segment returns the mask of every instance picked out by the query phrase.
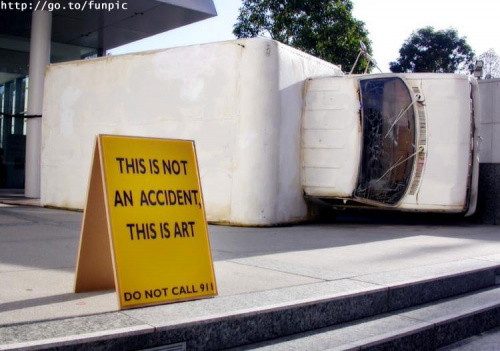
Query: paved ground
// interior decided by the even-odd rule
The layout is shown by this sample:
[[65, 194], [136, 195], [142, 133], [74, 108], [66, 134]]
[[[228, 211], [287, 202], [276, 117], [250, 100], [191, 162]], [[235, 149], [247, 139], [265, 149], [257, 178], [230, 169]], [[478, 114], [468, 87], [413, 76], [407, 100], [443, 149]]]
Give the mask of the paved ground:
[[[334, 222], [270, 228], [244, 228], [209, 225], [216, 277], [220, 296], [236, 295], [249, 292], [270, 290], [369, 274], [383, 274], [394, 275], [405, 269], [425, 270], [431, 266], [486, 256], [500, 258], [500, 227], [473, 224], [447, 217], [388, 215], [380, 217], [361, 217], [346, 215]], [[113, 291], [73, 294], [74, 274], [81, 225], [82, 213], [36, 207], [36, 202], [26, 206], [9, 205], [26, 199], [2, 199], [0, 195], [0, 234], [0, 326], [88, 315], [118, 310], [117, 295]]]
[[[408, 268], [425, 266], [475, 257], [500, 254], [500, 226], [479, 226], [461, 223], [429, 224], [416, 224], [357, 222], [352, 220], [338, 223], [325, 223], [272, 228], [243, 228], [211, 225], [209, 229], [219, 294], [228, 295], [313, 283], [327, 275], [334, 279], [364, 274], [396, 271]], [[78, 212], [39, 208], [4, 205], [0, 209], [0, 276], [3, 288], [0, 293], [0, 325], [98, 313], [117, 309], [116, 297], [114, 291], [79, 294], [73, 294], [74, 276], [82, 214]]]

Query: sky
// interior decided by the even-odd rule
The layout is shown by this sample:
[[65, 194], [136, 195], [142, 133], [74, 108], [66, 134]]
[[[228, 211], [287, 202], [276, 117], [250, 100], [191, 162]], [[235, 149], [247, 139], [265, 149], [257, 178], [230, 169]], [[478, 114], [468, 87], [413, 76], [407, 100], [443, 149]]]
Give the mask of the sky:
[[[433, 26], [436, 30], [453, 28], [457, 30], [460, 37], [466, 37], [467, 41], [474, 51], [478, 55], [492, 48], [500, 55], [500, 0], [420, 0], [416, 1], [400, 0], [352, 0], [354, 6], [352, 14], [355, 18], [364, 22], [372, 44], [373, 55], [382, 71], [389, 72], [389, 62], [394, 61], [399, 57], [399, 50], [406, 39], [410, 36], [413, 31], [426, 26]], [[241, 0], [213, 0], [219, 16], [147, 38], [109, 51], [112, 55], [203, 43], [231, 40], [235, 39], [232, 30], [242, 4]]]

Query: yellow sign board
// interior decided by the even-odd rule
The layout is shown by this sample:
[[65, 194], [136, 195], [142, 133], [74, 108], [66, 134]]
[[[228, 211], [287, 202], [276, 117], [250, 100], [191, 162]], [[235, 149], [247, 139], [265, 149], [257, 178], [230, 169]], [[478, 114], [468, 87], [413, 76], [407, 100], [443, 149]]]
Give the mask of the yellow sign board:
[[75, 291], [80, 292], [116, 288], [119, 299], [120, 308], [126, 308], [214, 296], [217, 292], [194, 143], [190, 141], [99, 135], [96, 142], [86, 208], [84, 215], [76, 275]]

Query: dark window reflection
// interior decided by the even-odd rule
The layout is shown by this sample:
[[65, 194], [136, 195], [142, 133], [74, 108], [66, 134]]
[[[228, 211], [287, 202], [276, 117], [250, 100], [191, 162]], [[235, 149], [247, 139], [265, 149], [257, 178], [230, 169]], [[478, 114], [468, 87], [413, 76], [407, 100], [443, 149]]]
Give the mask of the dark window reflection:
[[415, 141], [415, 118], [413, 104], [409, 90], [403, 81], [398, 77], [360, 80], [362, 108], [363, 146], [361, 165], [357, 188], [355, 192], [356, 197], [392, 205], [398, 203], [403, 196], [410, 182], [416, 152]]

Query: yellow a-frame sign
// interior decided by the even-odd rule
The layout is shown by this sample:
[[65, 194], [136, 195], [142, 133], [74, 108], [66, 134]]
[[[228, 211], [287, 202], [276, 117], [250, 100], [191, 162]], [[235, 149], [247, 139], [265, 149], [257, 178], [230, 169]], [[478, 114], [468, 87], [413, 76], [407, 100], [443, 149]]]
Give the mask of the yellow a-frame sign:
[[75, 292], [116, 289], [121, 309], [176, 301], [197, 299], [216, 295], [217, 291], [195, 150], [194, 141], [99, 135], [96, 140], [89, 184], [86, 208], [84, 213], [76, 271]]

